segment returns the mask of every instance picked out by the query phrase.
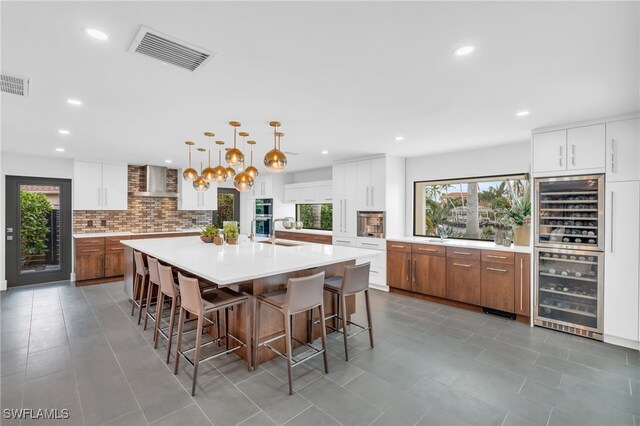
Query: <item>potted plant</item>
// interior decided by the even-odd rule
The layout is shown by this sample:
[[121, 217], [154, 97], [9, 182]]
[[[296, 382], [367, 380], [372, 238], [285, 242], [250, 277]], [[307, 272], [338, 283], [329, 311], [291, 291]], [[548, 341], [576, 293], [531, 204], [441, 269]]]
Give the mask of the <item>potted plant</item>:
[[229, 222], [225, 224], [224, 223], [223, 230], [225, 236], [225, 240], [226, 240], [228, 244], [237, 244], [239, 231], [238, 230], [238, 226], [236, 222]]
[[509, 198], [510, 204], [506, 211], [505, 223], [513, 228], [513, 240], [515, 245], [525, 246], [529, 246], [530, 240], [531, 209], [530, 188], [529, 181], [518, 181], [514, 182], [509, 182]]
[[214, 242], [214, 238], [217, 237], [219, 238], [218, 233], [218, 229], [215, 225], [211, 224], [206, 225], [203, 229], [202, 229], [200, 237], [201, 240], [206, 243], [210, 243]]
[[48, 217], [52, 209], [51, 205], [47, 198], [43, 193], [35, 192], [20, 191], [20, 208], [21, 224], [20, 231], [21, 253], [22, 261], [24, 266], [29, 266], [34, 259], [39, 259], [41, 260], [35, 269], [44, 269], [45, 267], [43, 256], [48, 252], [48, 234], [50, 230], [48, 226]]

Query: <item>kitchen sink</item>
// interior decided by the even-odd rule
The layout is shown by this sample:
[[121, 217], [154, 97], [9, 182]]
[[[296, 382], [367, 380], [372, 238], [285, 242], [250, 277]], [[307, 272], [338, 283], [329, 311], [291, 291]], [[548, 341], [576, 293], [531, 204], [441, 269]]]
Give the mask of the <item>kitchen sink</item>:
[[[277, 241], [276, 240], [275, 245], [279, 246], [290, 247], [300, 246], [301, 244], [297, 243], [278, 241]], [[258, 243], [267, 244], [272, 244], [272, 242], [270, 241], [264, 240], [262, 241], [258, 241]]]

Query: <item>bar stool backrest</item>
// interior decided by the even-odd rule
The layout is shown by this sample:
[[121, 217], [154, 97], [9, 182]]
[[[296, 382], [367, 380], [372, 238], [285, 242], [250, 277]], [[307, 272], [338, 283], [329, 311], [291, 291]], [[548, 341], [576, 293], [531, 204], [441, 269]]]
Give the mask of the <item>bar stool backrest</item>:
[[345, 272], [342, 287], [342, 294], [351, 294], [358, 293], [367, 289], [369, 285], [370, 262], [358, 265], [350, 265], [345, 267]]
[[172, 298], [178, 297], [178, 292], [176, 286], [173, 276], [172, 269], [170, 266], [163, 265], [158, 262], [158, 272], [160, 283], [160, 290], [166, 295]]
[[136, 270], [136, 273], [140, 275], [146, 275], [144, 261], [143, 257], [141, 252], [137, 251], [134, 251], [134, 258]]
[[149, 281], [157, 285], [160, 285], [159, 279], [158, 268], [158, 260], [150, 256], [147, 256], [147, 261], [149, 273]]
[[187, 277], [178, 272], [178, 277], [181, 300], [181, 304], [183, 308], [191, 313], [199, 316], [204, 314], [204, 305], [202, 301], [199, 284], [196, 278]]
[[320, 272], [320, 273], [306, 277], [296, 278], [289, 278], [287, 286], [287, 291], [284, 304], [284, 309], [290, 314], [305, 311], [322, 304], [323, 302], [324, 285], [325, 271]]

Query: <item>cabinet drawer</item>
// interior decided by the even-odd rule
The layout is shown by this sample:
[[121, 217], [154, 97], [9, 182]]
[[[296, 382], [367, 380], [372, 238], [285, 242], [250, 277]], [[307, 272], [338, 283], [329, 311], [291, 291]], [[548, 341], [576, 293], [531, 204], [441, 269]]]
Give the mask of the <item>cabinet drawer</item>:
[[104, 246], [82, 246], [80, 247], [76, 247], [76, 256], [98, 255], [103, 255], [105, 251]]
[[403, 243], [391, 241], [387, 241], [387, 250], [392, 251], [411, 252], [411, 248], [412, 244], [408, 243]]
[[514, 253], [501, 251], [491, 250], [482, 250], [482, 261], [485, 262], [499, 263], [508, 264], [514, 264], [514, 257], [515, 259]]
[[386, 250], [386, 240], [384, 239], [361, 237], [357, 237], [357, 247], [368, 249], [377, 250]]
[[509, 265], [502, 263], [493, 263], [483, 262], [481, 276], [481, 305], [487, 307], [513, 313], [514, 311], [514, 265]]
[[480, 305], [480, 275], [481, 271], [480, 262], [467, 259], [447, 258], [446, 283], [446, 298], [475, 305]]
[[418, 244], [413, 244], [412, 249], [413, 253], [429, 255], [438, 256], [446, 256], [446, 247], [436, 245]]
[[343, 237], [333, 237], [333, 244], [335, 245], [352, 247], [356, 247], [356, 240], [355, 238]]
[[104, 246], [105, 242], [105, 238], [103, 237], [89, 237], [85, 238], [77, 238], [75, 239], [75, 243], [76, 247], [99, 246]]
[[476, 261], [480, 260], [481, 256], [481, 250], [476, 249], [472, 249], [453, 247], [448, 247], [446, 250], [446, 255], [448, 258], [452, 258], [469, 260]]
[[125, 236], [121, 236], [105, 237], [105, 242], [107, 246], [112, 245], [119, 245], [120, 241], [124, 240], [128, 240], [132, 238], [126, 234]]
[[119, 245], [109, 245], [105, 247], [105, 253], [123, 253], [125, 248], [125, 246], [119, 243], [117, 244]]

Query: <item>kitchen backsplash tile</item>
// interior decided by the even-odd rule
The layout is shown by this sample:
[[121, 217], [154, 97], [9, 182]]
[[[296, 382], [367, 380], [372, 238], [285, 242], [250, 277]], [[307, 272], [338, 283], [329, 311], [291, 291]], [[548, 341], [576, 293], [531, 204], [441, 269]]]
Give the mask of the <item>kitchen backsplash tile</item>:
[[[73, 211], [73, 233], [112, 232], [130, 231], [135, 232], [160, 232], [202, 227], [211, 222], [213, 213], [209, 211], [177, 211], [177, 198], [145, 197], [128, 196], [128, 211]], [[144, 186], [144, 168], [137, 166], [128, 166], [128, 188], [130, 192], [141, 190]], [[177, 192], [178, 171], [174, 169], [168, 169], [167, 178], [167, 191]], [[106, 226], [101, 226], [102, 220], [106, 220]], [[88, 221], [92, 221], [93, 227], [88, 227]]]

